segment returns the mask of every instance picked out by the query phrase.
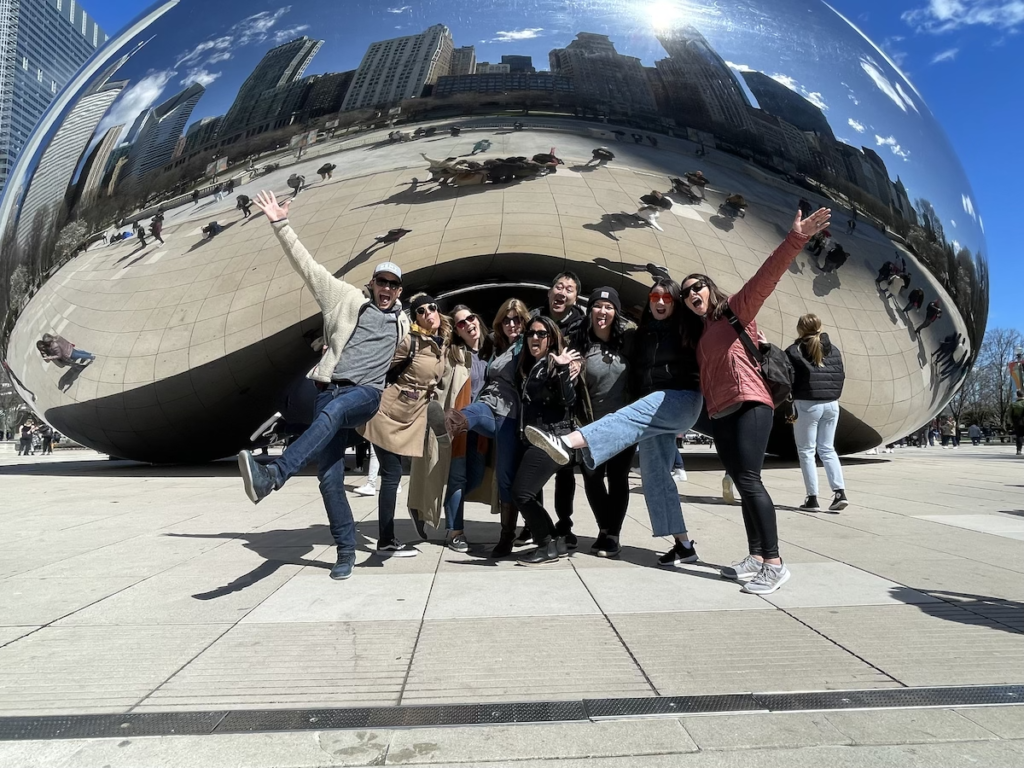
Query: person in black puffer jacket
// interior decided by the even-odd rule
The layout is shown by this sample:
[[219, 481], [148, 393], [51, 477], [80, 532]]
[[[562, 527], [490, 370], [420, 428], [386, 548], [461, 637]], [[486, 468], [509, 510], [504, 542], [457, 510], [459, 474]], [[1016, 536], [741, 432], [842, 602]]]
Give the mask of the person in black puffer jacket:
[[843, 391], [845, 374], [841, 352], [823, 331], [820, 319], [815, 314], [805, 314], [799, 320], [797, 326], [799, 337], [786, 351], [794, 370], [793, 398], [797, 416], [794, 428], [800, 464], [808, 497], [800, 508], [806, 510], [818, 510], [817, 492], [818, 488], [815, 452], [821, 458], [834, 497], [828, 511], [838, 512], [848, 506], [841, 464], [834, 447], [834, 440], [840, 410], [837, 402]]
[[[560, 436], [573, 431], [576, 400], [575, 379], [570, 364], [578, 373], [579, 353], [568, 349], [555, 322], [550, 317], [538, 316], [529, 321], [525, 335], [525, 352], [521, 354], [518, 379], [521, 383], [522, 403], [520, 414], [522, 427], [532, 426]], [[529, 446], [523, 455], [512, 488], [513, 500], [525, 519], [537, 548], [519, 558], [520, 565], [535, 565], [554, 562], [568, 553], [565, 534], [557, 531], [540, 500], [544, 485], [562, 468], [540, 448]]]

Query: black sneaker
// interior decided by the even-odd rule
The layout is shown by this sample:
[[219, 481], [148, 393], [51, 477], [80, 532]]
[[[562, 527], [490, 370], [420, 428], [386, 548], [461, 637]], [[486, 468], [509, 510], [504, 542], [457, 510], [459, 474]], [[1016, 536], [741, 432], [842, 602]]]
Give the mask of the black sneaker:
[[843, 489], [840, 489], [835, 492], [833, 500], [829, 508], [829, 512], [838, 512], [846, 508], [849, 504]]
[[816, 496], [810, 495], [805, 499], [804, 503], [799, 506], [799, 510], [816, 511], [820, 509]]
[[562, 536], [555, 536], [555, 546], [558, 557], [568, 557], [569, 553], [569, 550], [567, 546], [566, 537]]
[[393, 539], [387, 542], [378, 541], [376, 547], [376, 551], [379, 556], [404, 557], [413, 557], [419, 554], [418, 550], [410, 545], [403, 543], [396, 539]]
[[536, 549], [531, 550], [520, 557], [517, 562], [518, 565], [528, 566], [545, 564], [558, 562], [559, 557], [555, 539], [549, 537], [546, 541], [541, 543]]
[[592, 554], [601, 557], [608, 557], [606, 558], [616, 557], [620, 554], [621, 548], [617, 540], [605, 534], [601, 534], [597, 539], [591, 549]]
[[691, 541], [689, 545], [684, 545], [680, 542], [677, 539], [672, 549], [658, 558], [658, 565], [664, 567], [672, 567], [684, 564], [697, 562], [699, 559], [694, 546], [695, 542]]
[[330, 578], [337, 580], [344, 580], [349, 578], [352, 574], [356, 557], [354, 552], [339, 552], [337, 556], [337, 562], [330, 572]]
[[492, 550], [490, 556], [493, 560], [506, 557], [512, 554], [513, 546], [514, 534], [507, 535], [503, 533], [500, 537], [499, 541]]
[[418, 512], [411, 508], [407, 508], [408, 513], [413, 523], [419, 538], [425, 541], [428, 539], [424, 521], [418, 517]]
[[575, 551], [578, 547], [578, 539], [576, 535], [571, 532], [566, 532], [563, 537], [565, 541], [566, 548], [570, 551]]
[[238, 464], [246, 494], [254, 504], [258, 503], [276, 488], [271, 470], [256, 462], [250, 451], [244, 450], [238, 453]]
[[515, 539], [513, 543], [514, 546], [525, 546], [535, 543], [529, 527], [524, 526], [519, 534]]

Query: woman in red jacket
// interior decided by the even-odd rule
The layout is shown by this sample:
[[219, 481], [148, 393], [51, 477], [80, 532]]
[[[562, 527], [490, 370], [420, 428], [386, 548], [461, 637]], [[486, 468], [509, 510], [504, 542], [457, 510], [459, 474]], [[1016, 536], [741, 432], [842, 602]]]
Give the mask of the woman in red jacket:
[[684, 340], [697, 348], [701, 387], [709, 415], [713, 421], [715, 445], [726, 471], [740, 491], [749, 551], [747, 558], [721, 571], [723, 578], [746, 582], [742, 590], [756, 594], [771, 594], [787, 581], [791, 575], [779, 556], [775, 507], [761, 480], [761, 471], [773, 420], [773, 399], [758, 367], [747, 352], [728, 318], [727, 308], [740, 320], [751, 339], [758, 339], [756, 315], [811, 236], [825, 229], [829, 224], [830, 210], [820, 209], [806, 218], [798, 212], [786, 240], [772, 253], [748, 282], [733, 296], [725, 295], [707, 275], [691, 273], [681, 284], [682, 300], [691, 313], [684, 313]]

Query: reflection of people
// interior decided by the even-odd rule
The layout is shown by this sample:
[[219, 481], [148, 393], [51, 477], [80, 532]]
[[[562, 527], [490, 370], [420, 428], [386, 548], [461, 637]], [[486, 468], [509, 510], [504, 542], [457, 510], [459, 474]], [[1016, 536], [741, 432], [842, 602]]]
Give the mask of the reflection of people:
[[821, 320], [813, 313], [801, 316], [797, 325], [799, 338], [785, 351], [794, 369], [793, 397], [796, 414], [794, 430], [799, 458], [807, 496], [800, 508], [806, 510], [819, 510], [817, 469], [815, 462], [815, 452], [821, 458], [833, 496], [829, 511], [838, 512], [848, 505], [841, 465], [834, 447], [834, 440], [840, 412], [838, 403], [845, 381], [845, 373], [841, 353], [822, 330]]
[[1016, 394], [1016, 400], [1010, 407], [1009, 412], [1011, 425], [1016, 443], [1016, 456], [1022, 456], [1022, 446], [1024, 446], [1024, 391], [1018, 390]]
[[18, 455], [28, 456], [34, 453], [32, 449], [32, 438], [35, 431], [34, 422], [30, 419], [23, 424], [20, 431], [20, 437]]
[[246, 195], [243, 194], [236, 197], [236, 209], [241, 210], [243, 214], [243, 218], [248, 218], [251, 214], [251, 209], [252, 203], [250, 198]]
[[159, 214], [153, 218], [150, 225], [150, 232], [156, 240], [164, 245], [164, 241], [162, 237], [163, 215]]
[[747, 202], [742, 194], [734, 193], [725, 198], [723, 205], [726, 207], [726, 214], [742, 216], [747, 206]]
[[656, 190], [652, 190], [651, 193], [641, 196], [639, 201], [643, 204], [635, 215], [652, 227], [660, 231], [664, 231], [658, 223], [658, 218], [661, 210], [668, 210], [672, 208], [672, 200]]
[[75, 345], [60, 335], [53, 335], [48, 333], [43, 335], [37, 345], [45, 361], [49, 362], [58, 361], [68, 364], [86, 364], [95, 360], [95, 355], [84, 350], [76, 349]]
[[201, 230], [206, 238], [211, 239], [215, 236], [223, 231], [223, 226], [216, 221], [211, 221], [210, 223], [201, 229]]
[[603, 165], [614, 159], [614, 154], [605, 147], [600, 147], [592, 150], [592, 158], [584, 165], [589, 166], [593, 163], [597, 163], [599, 165]]
[[907, 305], [903, 309], [904, 313], [908, 313], [911, 308], [919, 310], [922, 306], [925, 295], [924, 290], [920, 288], [916, 288], [909, 293]]
[[193, 191], [191, 197], [194, 205], [197, 205], [199, 200], [200, 194], [198, 189]]
[[287, 185], [292, 189], [293, 197], [297, 196], [302, 190], [305, 184], [305, 177], [296, 173], [292, 173], [287, 180]]
[[265, 466], [257, 464], [248, 450], [239, 453], [239, 463], [247, 495], [255, 504], [284, 484], [310, 462], [317, 459], [321, 491], [339, 556], [330, 576], [336, 579], [349, 579], [355, 562], [356, 530], [344, 484], [344, 455], [350, 431], [367, 422], [377, 411], [399, 338], [404, 338], [410, 325], [398, 302], [402, 288], [400, 268], [388, 261], [375, 267], [366, 297], [363, 290], [336, 277], [312, 258], [288, 223], [290, 201], [281, 205], [272, 192], [261, 192], [254, 202], [264, 212], [294, 269], [301, 275], [323, 312], [328, 348], [310, 376], [317, 383], [316, 416], [309, 428], [277, 458]]
[[846, 261], [849, 255], [844, 249], [841, 244], [836, 244], [827, 253], [823, 267], [823, 272], [833, 272], [840, 268]]
[[317, 172], [320, 176], [322, 181], [324, 181], [332, 178], [333, 171], [338, 167], [334, 164], [326, 163], [317, 170]]
[[915, 334], [920, 333], [920, 331], [930, 326], [937, 320], [941, 318], [943, 313], [941, 308], [940, 301], [937, 299], [928, 304], [926, 311], [926, 317], [924, 322], [915, 329]]
[[389, 230], [386, 234], [373, 237], [377, 244], [390, 244], [395, 243], [411, 231], [403, 228], [394, 228]]

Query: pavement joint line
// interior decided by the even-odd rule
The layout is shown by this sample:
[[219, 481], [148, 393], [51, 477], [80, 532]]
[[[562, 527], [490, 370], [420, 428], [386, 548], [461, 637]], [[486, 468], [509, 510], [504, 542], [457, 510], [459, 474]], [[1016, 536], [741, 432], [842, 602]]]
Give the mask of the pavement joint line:
[[0, 742], [13, 741], [184, 735], [213, 735], [308, 731], [440, 728], [481, 726], [600, 722], [619, 720], [704, 716], [782, 714], [847, 711], [883, 711], [893, 709], [960, 709], [1024, 705], [1024, 685], [956, 686], [765, 693], [744, 693], [630, 698], [466, 704], [252, 710], [217, 709], [204, 711], [134, 712], [84, 715], [48, 715], [0, 717]]
[[[402, 684], [396, 700], [401, 703], [404, 698], [407, 687], [410, 680], [417, 649], [419, 645], [426, 619], [427, 607], [436, 584], [439, 571], [444, 558], [443, 550], [438, 558], [427, 595], [423, 605], [423, 609], [417, 629], [416, 637], [413, 643]], [[447, 545], [447, 527], [445, 533], [445, 541], [442, 547]], [[405, 492], [408, 493], [408, 487]]]

